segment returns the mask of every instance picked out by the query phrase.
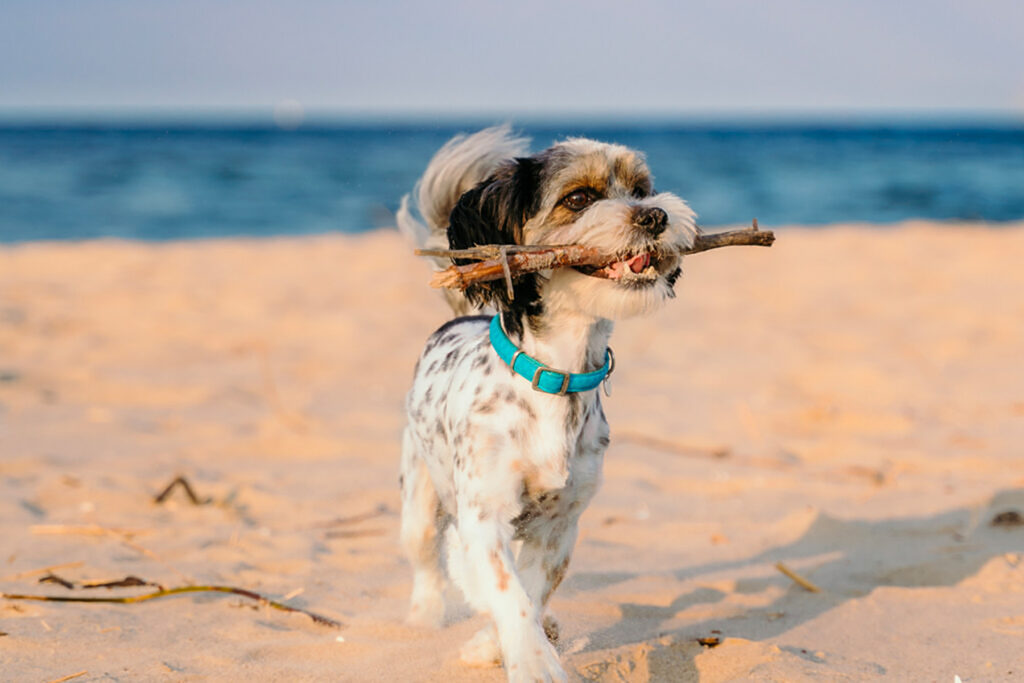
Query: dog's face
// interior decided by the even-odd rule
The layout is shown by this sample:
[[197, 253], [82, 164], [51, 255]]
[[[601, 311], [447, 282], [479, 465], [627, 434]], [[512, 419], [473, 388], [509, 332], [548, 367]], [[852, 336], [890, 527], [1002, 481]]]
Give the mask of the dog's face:
[[472, 300], [535, 314], [542, 305], [565, 307], [597, 317], [616, 319], [650, 311], [674, 295], [673, 287], [680, 273], [681, 250], [691, 246], [696, 233], [695, 215], [682, 199], [668, 193], [654, 193], [652, 177], [641, 155], [625, 147], [581, 139], [570, 139], [531, 157], [507, 161], [491, 177], [461, 197], [450, 217], [449, 241], [453, 249], [491, 243], [556, 245], [575, 244], [592, 247], [613, 256], [614, 261], [602, 267], [557, 268], [546, 277], [536, 274], [519, 279], [515, 287], [515, 298], [509, 301], [503, 282], [478, 284], [466, 292]]

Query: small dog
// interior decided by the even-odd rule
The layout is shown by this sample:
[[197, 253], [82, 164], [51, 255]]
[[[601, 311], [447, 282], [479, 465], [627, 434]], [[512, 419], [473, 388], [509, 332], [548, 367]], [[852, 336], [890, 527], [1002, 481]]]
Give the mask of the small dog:
[[437, 625], [443, 621], [445, 573], [461, 588], [470, 606], [494, 620], [463, 647], [462, 660], [479, 666], [503, 662], [510, 681], [558, 681], [566, 678], [552, 642], [557, 640], [557, 624], [543, 612], [565, 574], [577, 534], [577, 520], [599, 486], [609, 430], [597, 388], [614, 366], [608, 344], [614, 320], [653, 311], [674, 295], [673, 287], [681, 272], [681, 250], [691, 246], [697, 234], [694, 212], [676, 195], [654, 192], [652, 178], [641, 154], [622, 146], [572, 138], [527, 157], [526, 140], [513, 137], [506, 126], [452, 139], [433, 157], [417, 187], [418, 207], [426, 225], [413, 218], [406, 195], [398, 214], [399, 227], [419, 245], [458, 249], [484, 244], [578, 244], [601, 249], [618, 260], [605, 266], [552, 269], [519, 277], [510, 296], [504, 281], [474, 284], [463, 293], [446, 293], [456, 315], [491, 306], [499, 315], [459, 317], [445, 324], [429, 338], [417, 364], [407, 401], [408, 425], [404, 433], [400, 481], [402, 501], [401, 542], [414, 570], [410, 622]]

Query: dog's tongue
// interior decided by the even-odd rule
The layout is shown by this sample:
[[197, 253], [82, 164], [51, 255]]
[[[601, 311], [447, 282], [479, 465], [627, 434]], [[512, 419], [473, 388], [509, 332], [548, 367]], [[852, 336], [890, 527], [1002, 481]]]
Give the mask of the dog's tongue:
[[646, 253], [634, 257], [628, 260], [626, 264], [633, 273], [641, 273], [650, 263], [650, 255]]
[[628, 269], [634, 273], [639, 273], [646, 269], [650, 264], [651, 258], [649, 253], [645, 253], [623, 261], [615, 262], [596, 271], [592, 274], [614, 280], [621, 279]]

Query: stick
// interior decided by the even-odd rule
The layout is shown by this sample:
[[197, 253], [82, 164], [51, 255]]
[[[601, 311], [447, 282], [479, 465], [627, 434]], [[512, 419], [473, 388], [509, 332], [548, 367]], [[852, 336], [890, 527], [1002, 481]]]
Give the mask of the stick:
[[77, 525], [54, 524], [50, 525], [30, 525], [30, 532], [34, 534], [47, 535], [73, 535], [102, 536], [113, 535], [127, 538], [151, 532], [150, 530], [140, 529], [128, 529], [103, 527], [96, 524]]
[[[131, 537], [151, 532], [151, 530], [141, 529], [132, 530], [103, 527], [97, 524], [83, 525], [58, 525], [31, 525], [30, 532], [36, 534], [76, 534], [92, 536], [109, 536], [118, 539], [125, 545], [169, 568], [185, 580], [190, 581], [190, 577], [168, 563], [155, 553], [133, 541]], [[66, 565], [57, 565], [51, 568], [56, 568], [74, 565], [70, 563]], [[42, 573], [50, 568], [28, 573]], [[83, 563], [79, 562], [79, 566]]]
[[[416, 249], [416, 255], [476, 260], [480, 262], [467, 265], [454, 265], [445, 270], [435, 273], [430, 283], [432, 287], [464, 289], [471, 284], [498, 279], [505, 276], [507, 288], [511, 286], [511, 278], [527, 273], [552, 268], [584, 265], [601, 266], [616, 261], [616, 256], [606, 254], [597, 249], [578, 245], [541, 245], [533, 246], [511, 245], [485, 245], [468, 249], [456, 250]], [[775, 239], [773, 231], [759, 231], [756, 218], [750, 228], [740, 230], [698, 235], [692, 247], [682, 250], [683, 256], [727, 246], [771, 246]]]
[[344, 517], [338, 517], [331, 520], [311, 523], [294, 527], [291, 531], [300, 531], [321, 529], [325, 529], [337, 526], [353, 524], [360, 522], [369, 520], [387, 514], [392, 514], [391, 510], [385, 503], [381, 503], [375, 509], [371, 511]]
[[329, 539], [340, 539], [355, 538], [375, 536], [381, 536], [387, 533], [384, 529], [368, 529], [366, 530], [339, 530], [327, 531], [324, 536]]
[[429, 285], [435, 288], [441, 287], [463, 289], [474, 283], [500, 279], [508, 268], [510, 277], [516, 277], [525, 273], [551, 268], [580, 265], [595, 265], [615, 260], [596, 249], [573, 245], [563, 246], [541, 247], [531, 251], [523, 250], [508, 255], [507, 261], [500, 258], [484, 260], [478, 263], [460, 266], [454, 265], [443, 271], [435, 273]]
[[651, 448], [689, 456], [698, 456], [716, 459], [722, 459], [730, 457], [731, 453], [730, 449], [724, 446], [714, 447], [691, 445], [639, 432], [616, 430], [616, 442], [627, 441]]
[[49, 683], [64, 683], [73, 679], [78, 678], [87, 674], [88, 673], [87, 669], [79, 672], [49, 681]]
[[38, 574], [43, 574], [52, 573], [53, 570], [80, 567], [84, 565], [84, 561], [76, 561], [74, 562], [68, 562], [41, 568], [24, 571], [16, 574], [4, 577], [0, 580], [5, 581], [12, 581], [17, 580]]
[[55, 583], [69, 589], [74, 589], [74, 584], [71, 582], [57, 575], [49, 573], [38, 580], [38, 583]]
[[200, 586], [185, 586], [160, 590], [142, 595], [118, 597], [99, 597], [53, 596], [10, 594], [0, 592], [0, 598], [11, 600], [24, 600], [65, 602], [131, 604], [182, 593], [203, 592], [218, 592], [229, 593], [251, 599], [281, 611], [305, 614], [316, 623], [338, 629], [344, 627], [340, 622], [306, 610], [285, 605], [254, 592], [231, 586], [202, 585]]
[[753, 219], [751, 227], [746, 229], [717, 233], [699, 234], [691, 248], [682, 251], [682, 255], [690, 255], [717, 248], [728, 246], [760, 246], [769, 247], [773, 244], [775, 239], [774, 232], [769, 230], [763, 231], [758, 228], [757, 219]]
[[789, 578], [801, 587], [810, 592], [816, 593], [820, 593], [821, 589], [816, 585], [787, 567], [782, 561], [776, 563], [775, 568]]
[[158, 504], [164, 503], [176, 487], [180, 486], [185, 492], [188, 498], [192, 504], [197, 506], [209, 503], [211, 499], [200, 499], [188, 481], [184, 476], [179, 476], [174, 479], [158, 494], [154, 498], [154, 502]]
[[513, 281], [510, 267], [508, 261], [507, 245], [500, 248], [500, 260], [506, 285], [507, 292], [510, 300], [514, 300], [514, 294]]
[[84, 589], [103, 588], [109, 589], [113, 588], [124, 587], [153, 586], [161, 590], [165, 589], [162, 585], [155, 583], [146, 581], [133, 575], [129, 575], [122, 579], [109, 581], [84, 581], [79, 584], [80, 588]]

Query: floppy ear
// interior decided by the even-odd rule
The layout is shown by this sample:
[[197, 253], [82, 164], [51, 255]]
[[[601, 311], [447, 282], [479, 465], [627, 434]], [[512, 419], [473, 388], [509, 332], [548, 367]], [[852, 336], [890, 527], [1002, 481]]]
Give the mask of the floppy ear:
[[[448, 231], [450, 249], [460, 249], [489, 244], [522, 244], [522, 227], [538, 211], [540, 202], [541, 163], [532, 158], [518, 158], [504, 164], [493, 175], [462, 195], [450, 215]], [[479, 307], [488, 304], [505, 311], [522, 309], [531, 314], [539, 299], [537, 276], [532, 274], [518, 278], [514, 285], [515, 297], [510, 300], [504, 280], [474, 284], [467, 288], [465, 293], [468, 300]], [[456, 259], [458, 266], [472, 261]]]

